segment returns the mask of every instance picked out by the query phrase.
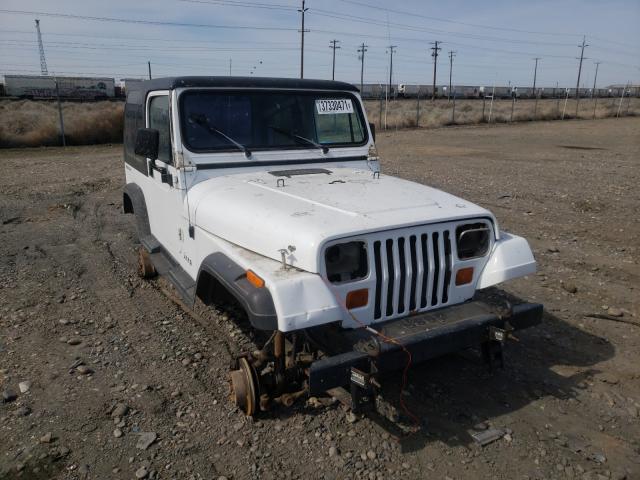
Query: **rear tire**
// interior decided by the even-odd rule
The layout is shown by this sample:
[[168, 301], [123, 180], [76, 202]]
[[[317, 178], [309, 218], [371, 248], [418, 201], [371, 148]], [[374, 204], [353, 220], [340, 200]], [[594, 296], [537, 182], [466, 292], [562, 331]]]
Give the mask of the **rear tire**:
[[145, 279], [149, 279], [155, 276], [157, 273], [154, 266], [152, 262], [149, 254], [144, 247], [140, 247], [138, 254], [138, 272], [139, 276]]

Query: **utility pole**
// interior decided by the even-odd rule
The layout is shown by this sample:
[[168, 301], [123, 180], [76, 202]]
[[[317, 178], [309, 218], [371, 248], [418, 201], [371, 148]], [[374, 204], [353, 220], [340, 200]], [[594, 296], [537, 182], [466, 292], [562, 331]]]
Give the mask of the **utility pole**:
[[149, 80], [153, 79], [152, 78], [151, 69], [151, 65], [149, 60], [148, 62], [148, 72]]
[[39, 47], [40, 60], [41, 68], [41, 75], [48, 76], [48, 70], [46, 62], [45, 54], [42, 40], [40, 28], [39, 19], [36, 19], [35, 22], [37, 34], [37, 39]]
[[441, 49], [442, 48], [437, 45], [442, 42], [437, 41], [430, 43], [434, 45], [435, 46], [431, 47], [432, 53], [431, 55], [434, 59], [434, 65], [433, 82], [432, 101], [435, 101], [436, 93], [436, 80], [437, 62], [437, 58]]
[[232, 76], [232, 59], [230, 56], [229, 61], [229, 76]]
[[581, 48], [581, 54], [580, 58], [578, 74], [576, 88], [576, 119], [578, 115], [579, 103], [580, 96], [579, 93], [579, 89], [581, 73], [582, 65], [584, 58], [584, 48], [589, 45], [585, 43], [586, 41], [586, 36], [583, 36], [583, 40], [581, 45], [577, 45]]
[[597, 66], [596, 67], [594, 79], [594, 83], [593, 86], [592, 93], [591, 97], [593, 98], [596, 90], [596, 85], [598, 72], [599, 66], [602, 62], [598, 61], [593, 63]]
[[340, 42], [340, 41], [335, 39], [328, 42], [332, 45], [328, 46], [333, 50], [333, 57], [332, 76], [332, 80], [335, 80], [335, 65], [336, 53], [336, 49], [340, 49], [341, 47], [336, 44]]
[[300, 70], [300, 79], [304, 78], [304, 45], [305, 23], [305, 12], [309, 9], [305, 7], [305, 0], [302, 0], [301, 8], [297, 11], [301, 13], [301, 47]]
[[393, 55], [396, 47], [398, 46], [392, 45], [391, 45], [387, 48], [389, 48], [390, 56], [390, 64], [389, 77], [389, 81], [388, 88], [389, 96], [391, 96], [392, 81], [393, 65]]
[[361, 62], [361, 70], [360, 87], [360, 91], [362, 95], [363, 89], [363, 81], [364, 61], [365, 53], [367, 50], [367, 45], [363, 42], [358, 50], [357, 50], [360, 55], [359, 54], [359, 59]]
[[537, 73], [538, 61], [542, 58], [540, 57], [536, 57], [535, 59], [534, 57], [535, 63], [534, 73], [533, 86], [533, 94], [535, 97], [536, 93], [536, 87]]
[[449, 51], [450, 68], [449, 81], [449, 88], [447, 96], [448, 100], [449, 103], [452, 89], [452, 72], [453, 58], [457, 52], [453, 51]]
[[597, 95], [595, 95], [596, 89], [596, 85], [599, 66], [602, 62], [594, 62], [596, 66], [596, 69], [594, 78], [594, 82], [591, 96], [594, 100], [593, 117], [591, 118], [595, 119], [596, 118], [596, 114], [598, 97]]
[[57, 78], [54, 75], [55, 89], [56, 93], [57, 103], [59, 118], [60, 131], [61, 135], [62, 146], [66, 148], [66, 142], [64, 124], [63, 113], [60, 98], [59, 86]]

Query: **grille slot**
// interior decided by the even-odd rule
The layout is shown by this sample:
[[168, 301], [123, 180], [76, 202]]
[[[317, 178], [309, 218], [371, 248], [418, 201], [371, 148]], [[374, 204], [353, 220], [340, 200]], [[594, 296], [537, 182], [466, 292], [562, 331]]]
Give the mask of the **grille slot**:
[[409, 296], [409, 310], [412, 311], [416, 310], [416, 298], [417, 276], [418, 267], [417, 266], [416, 241], [416, 235], [411, 235], [409, 241], [410, 247], [411, 269], [411, 280]]
[[448, 303], [452, 276], [453, 259], [452, 240], [453, 236], [449, 230], [445, 230], [426, 233], [420, 233], [377, 240], [373, 243], [375, 279], [375, 294], [374, 319], [393, 317], [411, 312], [437, 307]]
[[401, 236], [398, 240], [399, 264], [399, 281], [398, 304], [398, 312], [401, 313], [405, 311], [405, 305], [404, 298], [406, 283], [406, 279], [407, 269], [405, 251], [405, 238]]
[[380, 318], [381, 314], [381, 300], [382, 292], [381, 294], [382, 276], [382, 265], [380, 253], [381, 245], [381, 241], [375, 241], [374, 244], [374, 265], [376, 277], [375, 299], [374, 316], [376, 318]]
[[393, 290], [395, 282], [395, 269], [393, 257], [393, 240], [389, 238], [386, 242], [386, 261], [387, 259], [386, 269], [388, 273], [387, 276], [387, 302], [386, 313], [388, 317], [394, 314], [393, 301]]

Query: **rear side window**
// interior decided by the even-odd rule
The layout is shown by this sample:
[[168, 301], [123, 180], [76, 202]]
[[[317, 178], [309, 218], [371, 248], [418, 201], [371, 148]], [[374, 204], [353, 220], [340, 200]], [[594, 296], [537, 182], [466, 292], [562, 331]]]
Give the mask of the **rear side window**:
[[167, 163], [171, 163], [171, 143], [170, 126], [169, 105], [168, 96], [164, 95], [151, 97], [149, 104], [149, 127], [159, 131], [159, 140], [158, 159]]

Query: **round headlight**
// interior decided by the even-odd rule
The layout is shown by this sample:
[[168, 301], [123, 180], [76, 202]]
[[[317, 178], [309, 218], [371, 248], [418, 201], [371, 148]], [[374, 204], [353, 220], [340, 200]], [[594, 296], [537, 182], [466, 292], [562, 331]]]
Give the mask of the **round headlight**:
[[325, 258], [327, 277], [332, 283], [336, 283], [356, 280], [361, 279], [366, 277], [368, 273], [368, 264], [366, 247], [364, 242], [348, 242], [334, 245], [326, 249]]
[[480, 257], [485, 255], [488, 251], [490, 243], [490, 235], [491, 231], [489, 227], [486, 223], [475, 223], [473, 224], [467, 224], [457, 227], [456, 232], [456, 237], [458, 258], [462, 260]]

